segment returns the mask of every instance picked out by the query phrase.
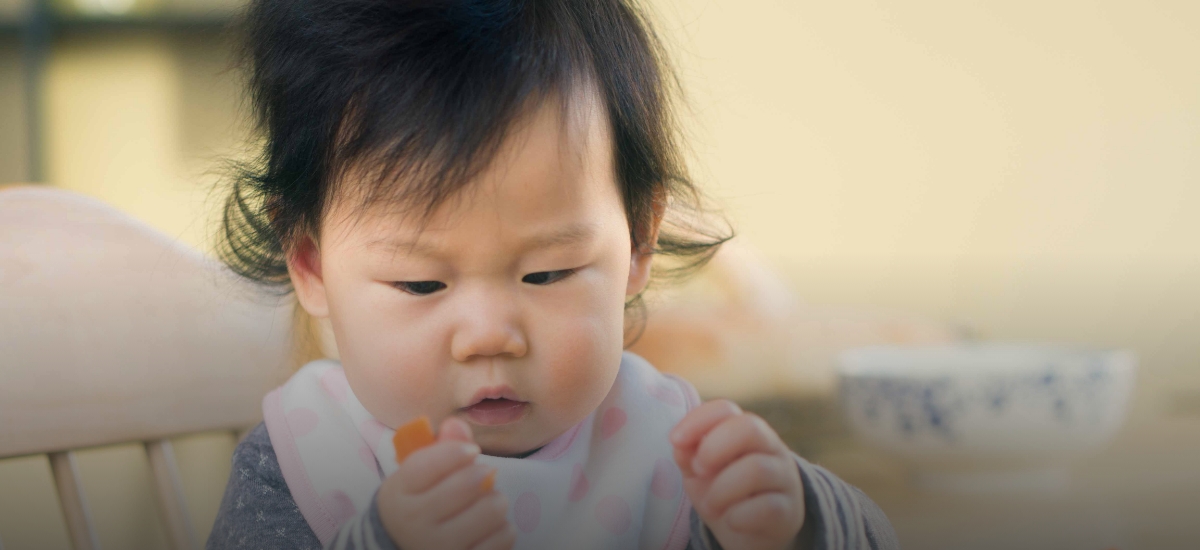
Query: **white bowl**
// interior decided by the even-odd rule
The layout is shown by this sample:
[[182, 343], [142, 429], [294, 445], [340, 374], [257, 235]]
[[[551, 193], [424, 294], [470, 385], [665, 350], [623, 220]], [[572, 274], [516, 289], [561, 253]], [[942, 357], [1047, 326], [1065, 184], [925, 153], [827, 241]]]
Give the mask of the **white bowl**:
[[935, 488], [973, 490], [1034, 488], [1055, 489], [1066, 483], [1066, 461], [1110, 442], [1124, 419], [1134, 380], [1136, 357], [1130, 352], [1061, 346], [987, 343], [968, 343], [921, 347], [877, 346], [848, 350], [837, 357], [842, 406], [852, 431], [866, 442], [909, 462], [916, 468], [918, 483]]

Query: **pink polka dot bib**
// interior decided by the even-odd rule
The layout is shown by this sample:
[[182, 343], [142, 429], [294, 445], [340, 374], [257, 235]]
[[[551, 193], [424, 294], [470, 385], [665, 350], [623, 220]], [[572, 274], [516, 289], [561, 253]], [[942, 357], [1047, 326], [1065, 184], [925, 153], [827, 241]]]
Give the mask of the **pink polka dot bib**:
[[[682, 490], [682, 477], [674, 462], [667, 433], [699, 400], [694, 388], [681, 378], [660, 373], [639, 356], [625, 352], [615, 383], [599, 407], [588, 417], [524, 460], [481, 455], [478, 460], [498, 469], [494, 486], [509, 499], [509, 518], [519, 536], [515, 548], [525, 550], [560, 548], [682, 550], [688, 544], [691, 504]], [[368, 507], [383, 478], [397, 471], [391, 438], [395, 431], [376, 421], [352, 393], [339, 362], [321, 359], [307, 364], [280, 387], [266, 395], [263, 405], [266, 426], [286, 482], [303, 516], [324, 545], [328, 545], [345, 522]]]

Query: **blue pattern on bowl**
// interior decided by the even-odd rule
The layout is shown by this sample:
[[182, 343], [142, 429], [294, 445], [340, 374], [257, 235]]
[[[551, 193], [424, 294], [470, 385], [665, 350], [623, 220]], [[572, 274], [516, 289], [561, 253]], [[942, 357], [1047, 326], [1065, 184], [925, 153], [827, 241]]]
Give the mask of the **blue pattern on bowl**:
[[1113, 377], [1101, 361], [1094, 359], [1083, 370], [1067, 365], [1048, 364], [1032, 372], [989, 375], [980, 374], [982, 379], [963, 379], [947, 376], [913, 377], [889, 375], [843, 376], [841, 387], [843, 402], [847, 407], [860, 411], [868, 424], [878, 426], [889, 418], [897, 431], [908, 439], [923, 433], [933, 434], [946, 442], [954, 442], [963, 435], [958, 421], [965, 415], [981, 411], [998, 418], [1019, 407], [1026, 414], [1032, 412], [1046, 422], [1054, 422], [1065, 426], [1100, 423], [1114, 393], [1110, 387]]

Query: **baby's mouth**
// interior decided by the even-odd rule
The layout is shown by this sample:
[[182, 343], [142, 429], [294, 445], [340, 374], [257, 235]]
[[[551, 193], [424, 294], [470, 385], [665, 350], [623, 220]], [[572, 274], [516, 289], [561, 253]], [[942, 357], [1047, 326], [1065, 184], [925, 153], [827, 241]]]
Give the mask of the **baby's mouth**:
[[473, 423], [488, 426], [495, 426], [507, 424], [517, 421], [524, 416], [529, 406], [527, 402], [513, 400], [506, 398], [498, 398], [494, 399], [485, 399], [473, 405], [460, 409]]
[[510, 386], [502, 385], [487, 388], [483, 388], [476, 392], [468, 406], [459, 409], [471, 423], [484, 426], [498, 426], [511, 423], [521, 419], [528, 411], [529, 403], [519, 400], [516, 392]]

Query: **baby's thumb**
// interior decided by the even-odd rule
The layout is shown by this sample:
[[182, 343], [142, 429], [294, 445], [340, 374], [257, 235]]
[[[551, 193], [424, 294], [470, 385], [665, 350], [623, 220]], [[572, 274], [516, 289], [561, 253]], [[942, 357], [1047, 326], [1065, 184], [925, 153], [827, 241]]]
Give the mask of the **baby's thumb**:
[[473, 437], [469, 425], [464, 421], [458, 418], [452, 417], [447, 417], [441, 424], [437, 437], [438, 441], [454, 441], [473, 442]]

